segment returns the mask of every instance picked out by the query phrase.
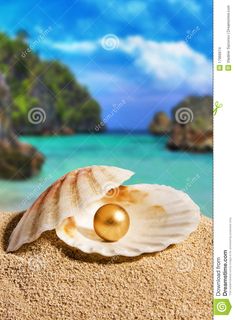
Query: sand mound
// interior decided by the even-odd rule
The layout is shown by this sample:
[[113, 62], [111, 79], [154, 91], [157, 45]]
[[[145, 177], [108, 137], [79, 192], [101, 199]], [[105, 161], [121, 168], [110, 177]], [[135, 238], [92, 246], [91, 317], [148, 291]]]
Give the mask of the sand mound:
[[55, 232], [47, 232], [33, 244], [26, 245], [16, 253], [6, 255], [5, 251], [10, 233], [18, 221], [20, 216], [16, 214], [0, 214], [0, 221], [0, 246], [0, 320], [7, 320], [53, 320], [62, 319], [77, 320], [90, 319], [99, 320], [166, 319], [207, 320], [212, 319], [212, 221], [202, 216], [201, 223], [197, 231], [192, 234], [188, 240], [181, 244], [173, 246], [162, 252], [129, 259], [121, 257], [109, 258], [104, 258], [98, 255], [87, 255], [76, 250], [70, 248], [57, 238]]

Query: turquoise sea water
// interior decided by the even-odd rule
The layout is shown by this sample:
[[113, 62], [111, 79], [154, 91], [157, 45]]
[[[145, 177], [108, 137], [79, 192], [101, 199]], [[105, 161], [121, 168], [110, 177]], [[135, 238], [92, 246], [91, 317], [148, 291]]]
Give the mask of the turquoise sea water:
[[187, 192], [200, 207], [203, 214], [212, 217], [212, 154], [194, 154], [182, 152], [174, 152], [167, 150], [165, 146], [166, 142], [166, 137], [156, 137], [145, 134], [137, 134], [133, 135], [117, 134], [89, 135], [85, 135], [67, 136], [43, 137], [25, 137], [21, 140], [30, 143], [39, 149], [46, 157], [46, 161], [40, 175], [29, 180], [21, 182], [9, 181], [0, 180], [0, 209], [6, 211], [21, 210], [27, 208], [40, 193], [55, 180], [67, 172], [79, 167], [94, 165], [112, 165], [121, 167], [132, 170], [136, 173], [128, 182], [128, 184], [137, 183], [153, 183], [169, 185]]

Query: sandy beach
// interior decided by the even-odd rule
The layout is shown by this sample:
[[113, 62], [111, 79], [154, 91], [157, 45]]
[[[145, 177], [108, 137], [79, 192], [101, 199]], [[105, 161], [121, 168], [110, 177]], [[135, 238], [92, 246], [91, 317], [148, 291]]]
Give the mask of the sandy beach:
[[14, 213], [0, 213], [0, 224], [0, 320], [7, 320], [57, 320], [66, 319], [73, 320], [105, 320], [139, 319], [148, 320], [173, 320], [208, 320], [212, 319], [212, 220], [203, 216], [199, 227], [187, 240], [180, 244], [172, 246], [160, 253], [143, 255], [139, 257], [129, 259], [122, 257], [105, 258], [98, 255], [88, 255], [78, 250], [70, 248], [58, 239], [54, 231], [45, 233], [36, 242], [23, 246], [18, 252], [7, 254], [5, 251], [10, 234], [21, 215]]

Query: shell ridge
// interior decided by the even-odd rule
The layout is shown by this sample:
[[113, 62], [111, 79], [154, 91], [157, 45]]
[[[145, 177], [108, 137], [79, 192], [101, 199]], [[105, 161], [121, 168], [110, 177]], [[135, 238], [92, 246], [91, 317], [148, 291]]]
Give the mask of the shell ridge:
[[78, 185], [77, 183], [80, 172], [79, 170], [76, 172], [75, 173], [71, 183], [71, 188], [72, 200], [74, 204], [74, 206], [78, 208], [79, 207], [79, 203], [80, 197], [79, 190], [77, 186]]
[[90, 178], [89, 180], [90, 186], [93, 191], [93, 192], [98, 194], [99, 191], [100, 193], [100, 187], [96, 179], [93, 171], [95, 170], [92, 168], [89, 173], [90, 174]]
[[[37, 224], [36, 221], [38, 221], [43, 213], [42, 208], [46, 199], [57, 185], [61, 186], [65, 179], [66, 175], [57, 180], [43, 192], [27, 211], [25, 213], [10, 236], [9, 243], [7, 250], [8, 252], [17, 250], [19, 247], [26, 243], [29, 243], [39, 238], [43, 231], [47, 231], [43, 228], [36, 228]], [[23, 234], [27, 226], [27, 220], [29, 220], [29, 224], [32, 228], [30, 234], [26, 231], [24, 236]], [[34, 211], [37, 206], [39, 207], [39, 217], [37, 212]], [[55, 226], [51, 227], [46, 230], [52, 230]], [[21, 236], [21, 241], [19, 242], [19, 240]], [[16, 244], [16, 243], [20, 242], [17, 246]]]

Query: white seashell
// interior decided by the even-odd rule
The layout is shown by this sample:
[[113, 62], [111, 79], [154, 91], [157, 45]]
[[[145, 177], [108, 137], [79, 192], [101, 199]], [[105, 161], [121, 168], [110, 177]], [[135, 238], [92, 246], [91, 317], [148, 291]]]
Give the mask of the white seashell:
[[[178, 243], [186, 239], [190, 233], [196, 229], [199, 223], [200, 217], [200, 211], [198, 206], [184, 193], [167, 186], [142, 184], [140, 185], [124, 186], [120, 186], [113, 197], [104, 197], [90, 204], [82, 213], [64, 220], [61, 225], [56, 228], [56, 232], [59, 238], [69, 245], [78, 248], [87, 253], [99, 253], [105, 256], [121, 255], [126, 256], [136, 256], [143, 253], [160, 251], [172, 244]], [[98, 208], [107, 203], [112, 203], [121, 205], [128, 213], [130, 217], [130, 227], [127, 233], [123, 238], [116, 242], [105, 242], [97, 236], [93, 228], [93, 217]]]
[[64, 219], [78, 214], [78, 212], [83, 212], [85, 206], [86, 206], [98, 199], [102, 198], [109, 190], [117, 187], [132, 176], [134, 173], [128, 170], [109, 166], [92, 166], [72, 171], [59, 179], [44, 191], [28, 210], [26, 211], [11, 235], [7, 251], [14, 251], [21, 247], [23, 244], [32, 242], [38, 238], [45, 231], [54, 229], [61, 224]]
[[[69, 245], [77, 248], [87, 253], [97, 253], [107, 256], [121, 255], [126, 256], [136, 256], [143, 253], [161, 251], [171, 244], [175, 244], [184, 240], [197, 228], [200, 218], [200, 209], [185, 193], [166, 186], [143, 184], [128, 186], [120, 186], [123, 182], [131, 177], [133, 173], [129, 171], [113, 167], [101, 167], [95, 166], [73, 171], [57, 181], [43, 193], [28, 211], [24, 215], [11, 236], [8, 251], [15, 251], [24, 243], [33, 241], [39, 237], [41, 233], [47, 230], [55, 229], [59, 238]], [[128, 213], [130, 217], [130, 227], [126, 235], [117, 242], [106, 242], [97, 236], [93, 227], [93, 219], [96, 212], [103, 204], [112, 203], [122, 206]]]

